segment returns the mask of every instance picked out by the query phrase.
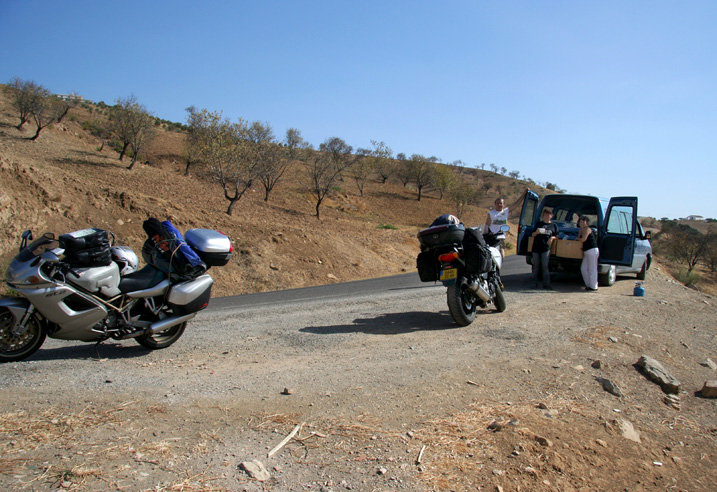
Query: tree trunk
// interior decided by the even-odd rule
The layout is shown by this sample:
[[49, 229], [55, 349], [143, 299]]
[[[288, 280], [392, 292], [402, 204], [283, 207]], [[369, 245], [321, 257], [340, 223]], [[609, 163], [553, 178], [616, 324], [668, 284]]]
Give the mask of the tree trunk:
[[317, 201], [315, 209], [316, 211], [316, 216], [317, 220], [320, 220], [320, 207], [321, 201]]
[[229, 199], [230, 202], [228, 208], [226, 212], [227, 215], [231, 216], [234, 208], [239, 199], [237, 198], [233, 198], [235, 199]]
[[121, 152], [119, 156], [119, 160], [122, 161], [127, 149], [129, 145], [128, 143], [125, 143]]

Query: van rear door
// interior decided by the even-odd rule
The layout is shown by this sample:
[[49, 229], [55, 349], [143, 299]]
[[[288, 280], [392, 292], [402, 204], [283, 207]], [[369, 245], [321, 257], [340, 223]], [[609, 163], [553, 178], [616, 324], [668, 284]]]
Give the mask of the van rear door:
[[522, 255], [528, 255], [528, 238], [534, 228], [539, 198], [535, 192], [528, 190], [522, 208], [519, 224], [517, 254]]
[[637, 197], [612, 197], [609, 203], [600, 233], [599, 250], [599, 263], [629, 266], [632, 265], [635, 247], [635, 239], [638, 228], [637, 223]]

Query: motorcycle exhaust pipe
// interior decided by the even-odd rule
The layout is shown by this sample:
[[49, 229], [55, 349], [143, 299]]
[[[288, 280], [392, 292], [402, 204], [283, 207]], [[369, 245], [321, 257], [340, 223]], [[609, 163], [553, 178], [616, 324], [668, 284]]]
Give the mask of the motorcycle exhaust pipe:
[[480, 299], [484, 302], [488, 302], [490, 299], [490, 295], [477, 281], [473, 281], [468, 287], [476, 293]]
[[180, 324], [190, 320], [195, 317], [196, 313], [192, 313], [184, 316], [172, 317], [161, 320], [151, 324], [144, 333], [155, 333], [166, 330], [172, 327]]
[[191, 319], [197, 314], [193, 313], [191, 314], [179, 317], [172, 317], [156, 322], [152, 324], [144, 330], [139, 329], [139, 330], [117, 336], [116, 339], [125, 340], [138, 337], [142, 335], [160, 332], [182, 323]]

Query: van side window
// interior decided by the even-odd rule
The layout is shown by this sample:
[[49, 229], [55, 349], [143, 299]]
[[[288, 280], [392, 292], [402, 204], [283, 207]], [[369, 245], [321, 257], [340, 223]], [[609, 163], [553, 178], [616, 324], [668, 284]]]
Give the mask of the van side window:
[[614, 206], [611, 210], [607, 225], [607, 233], [623, 234], [628, 235], [632, 234], [632, 215], [633, 211], [632, 207], [626, 206]]

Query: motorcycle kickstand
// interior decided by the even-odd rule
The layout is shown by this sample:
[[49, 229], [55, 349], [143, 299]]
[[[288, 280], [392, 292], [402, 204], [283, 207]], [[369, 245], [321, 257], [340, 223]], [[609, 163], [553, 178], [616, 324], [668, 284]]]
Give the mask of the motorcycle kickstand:
[[96, 342], [94, 346], [96, 355], [96, 359], [94, 360], [100, 361], [102, 360], [101, 356], [100, 356], [98, 348], [103, 342], [103, 340], [100, 340]]

